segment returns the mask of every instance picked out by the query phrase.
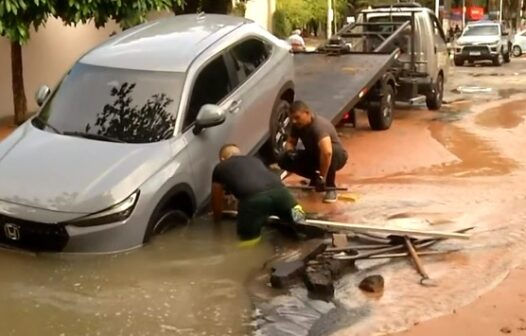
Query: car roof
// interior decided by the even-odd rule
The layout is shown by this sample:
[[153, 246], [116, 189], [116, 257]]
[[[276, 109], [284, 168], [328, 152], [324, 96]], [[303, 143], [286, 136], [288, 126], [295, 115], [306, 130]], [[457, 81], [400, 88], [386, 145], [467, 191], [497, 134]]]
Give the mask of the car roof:
[[253, 23], [253, 21], [236, 16], [212, 14], [190, 14], [173, 16], [152, 21], [124, 31], [116, 35], [106, 42], [91, 50], [78, 61], [85, 64], [125, 69], [176, 72], [186, 72], [195, 58], [215, 42], [244, 24]]

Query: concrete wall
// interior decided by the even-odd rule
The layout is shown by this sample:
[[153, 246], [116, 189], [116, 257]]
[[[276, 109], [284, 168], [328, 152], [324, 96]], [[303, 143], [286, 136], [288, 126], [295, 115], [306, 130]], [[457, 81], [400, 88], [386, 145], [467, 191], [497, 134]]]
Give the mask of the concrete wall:
[[270, 31], [272, 30], [272, 16], [276, 8], [276, 0], [251, 0], [247, 2], [245, 17], [253, 20]]
[[[108, 23], [105, 28], [97, 30], [93, 25], [78, 25], [74, 27], [65, 27], [60, 20], [50, 18], [45, 27], [40, 28], [38, 32], [31, 31], [31, 40], [23, 46], [23, 57], [25, 88], [29, 111], [37, 110], [34, 98], [34, 93], [40, 84], [46, 84], [53, 87], [76, 60], [81, 55], [108, 37], [114, 31], [121, 31], [116, 23]], [[12, 90], [11, 85], [11, 63], [10, 42], [6, 39], [0, 36], [0, 119], [9, 116], [13, 116]]]

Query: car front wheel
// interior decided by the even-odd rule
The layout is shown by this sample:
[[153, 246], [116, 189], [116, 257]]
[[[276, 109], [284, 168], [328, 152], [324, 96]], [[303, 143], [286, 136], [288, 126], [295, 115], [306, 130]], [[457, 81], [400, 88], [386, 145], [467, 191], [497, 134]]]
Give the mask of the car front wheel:
[[504, 62], [504, 57], [502, 52], [498, 52], [500, 53], [492, 59], [494, 60], [492, 61], [494, 66], [501, 66]]
[[280, 100], [275, 107], [272, 113], [270, 123], [270, 144], [273, 152], [273, 156], [276, 160], [283, 151], [285, 147], [287, 140], [289, 130], [291, 125], [290, 122], [289, 112], [290, 110], [290, 103], [286, 100], [280, 99]]
[[512, 50], [514, 58], [515, 57], [520, 57], [522, 54], [522, 50], [519, 45], [518, 47], [517, 45], [515, 46], [514, 46]]

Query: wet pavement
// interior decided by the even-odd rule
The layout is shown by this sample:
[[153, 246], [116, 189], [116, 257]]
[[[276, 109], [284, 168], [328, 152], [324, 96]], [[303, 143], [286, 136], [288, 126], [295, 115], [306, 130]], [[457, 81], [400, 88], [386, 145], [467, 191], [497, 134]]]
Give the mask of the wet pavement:
[[[238, 249], [232, 221], [216, 227], [208, 219], [198, 219], [188, 227], [178, 229], [137, 250], [117, 255], [87, 256], [39, 255], [0, 251], [0, 266], [4, 270], [0, 279], [0, 329], [2, 335], [245, 335], [254, 332], [259, 335], [370, 335], [396, 332], [433, 317], [450, 313], [458, 307], [467, 304], [498, 284], [512, 268], [524, 260], [526, 234], [526, 198], [523, 193], [526, 173], [523, 149], [526, 145], [524, 117], [526, 104], [526, 96], [521, 93], [526, 87], [526, 61], [513, 59], [512, 63], [501, 67], [457, 67], [448, 86], [447, 104], [438, 113], [416, 108], [400, 108], [391, 129], [384, 132], [371, 132], [364, 115], [360, 115], [358, 129], [341, 129], [342, 137], [350, 154], [350, 161], [339, 176], [339, 181], [360, 197], [357, 202], [340, 201], [330, 206], [322, 205], [317, 194], [297, 192], [307, 210], [322, 213], [335, 220], [382, 225], [392, 218], [420, 218], [424, 226], [438, 231], [476, 226], [470, 241], [448, 241], [437, 245], [439, 249], [462, 248], [462, 252], [426, 258], [424, 262], [427, 272], [440, 286], [431, 288], [419, 286], [419, 276], [407, 260], [357, 261], [358, 271], [338, 280], [334, 301], [329, 302], [310, 300], [301, 286], [285, 291], [276, 291], [268, 287], [268, 261], [278, 257], [289, 257], [297, 252], [298, 245], [292, 242], [284, 243], [283, 238], [274, 231], [267, 231], [264, 242], [253, 249]], [[385, 290], [382, 296], [366, 296], [356, 287], [360, 280], [371, 274], [381, 274], [385, 280]], [[489, 92], [460, 93], [458, 87], [491, 87]]]

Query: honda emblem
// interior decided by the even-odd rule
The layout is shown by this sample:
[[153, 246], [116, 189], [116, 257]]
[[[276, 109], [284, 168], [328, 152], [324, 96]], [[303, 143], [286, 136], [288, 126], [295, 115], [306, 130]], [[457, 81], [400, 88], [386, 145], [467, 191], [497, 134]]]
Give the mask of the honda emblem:
[[4, 223], [4, 232], [7, 238], [14, 241], [19, 241], [20, 239], [20, 228], [18, 225], [10, 223], [6, 223], [5, 225]]

